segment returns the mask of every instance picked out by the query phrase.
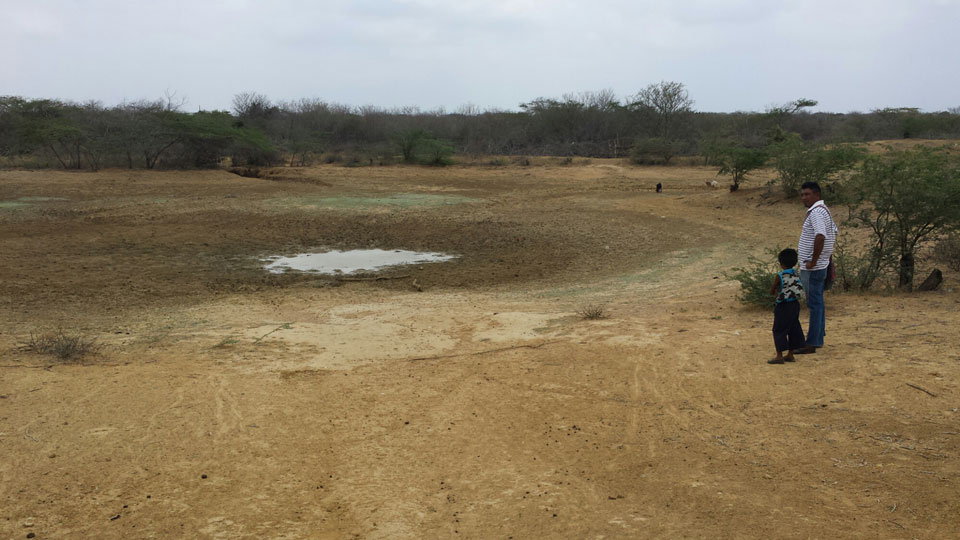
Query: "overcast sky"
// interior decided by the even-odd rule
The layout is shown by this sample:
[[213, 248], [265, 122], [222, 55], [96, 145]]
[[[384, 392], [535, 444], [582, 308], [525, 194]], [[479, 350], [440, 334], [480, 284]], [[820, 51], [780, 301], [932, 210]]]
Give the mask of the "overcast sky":
[[276, 101], [307, 97], [351, 105], [443, 107], [450, 111], [467, 102], [486, 108], [516, 109], [521, 102], [575, 92], [611, 89], [621, 98], [662, 80], [684, 82], [699, 111], [761, 110], [802, 97], [820, 101], [819, 111], [847, 112], [906, 106], [935, 112], [960, 105], [960, 0], [506, 0], [151, 0], [0, 0], [0, 94], [82, 101], [96, 99], [109, 106], [125, 100], [162, 97], [167, 90], [187, 99], [186, 110], [230, 108], [234, 94], [246, 91], [261, 93]]

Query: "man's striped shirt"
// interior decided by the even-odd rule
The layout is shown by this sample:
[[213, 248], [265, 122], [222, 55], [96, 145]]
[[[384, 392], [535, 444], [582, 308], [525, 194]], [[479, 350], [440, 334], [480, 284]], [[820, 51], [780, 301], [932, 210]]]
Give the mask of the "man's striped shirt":
[[824, 245], [815, 265], [811, 270], [819, 270], [827, 268], [829, 259], [833, 252], [838, 230], [826, 205], [821, 199], [815, 203], [808, 209], [798, 244], [798, 252], [801, 269], [806, 270], [806, 262], [813, 259], [814, 243], [816, 235], [820, 234], [824, 236]]

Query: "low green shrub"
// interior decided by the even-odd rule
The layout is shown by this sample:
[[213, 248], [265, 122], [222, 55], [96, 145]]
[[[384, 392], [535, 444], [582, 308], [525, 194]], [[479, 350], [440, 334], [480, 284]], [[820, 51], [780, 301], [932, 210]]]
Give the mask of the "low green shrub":
[[748, 257], [746, 266], [737, 267], [723, 274], [726, 278], [739, 281], [741, 288], [737, 298], [742, 304], [758, 308], [772, 308], [775, 304], [775, 296], [769, 292], [775, 276], [780, 269], [777, 258], [780, 248], [766, 251], [770, 255], [762, 259], [752, 256]]

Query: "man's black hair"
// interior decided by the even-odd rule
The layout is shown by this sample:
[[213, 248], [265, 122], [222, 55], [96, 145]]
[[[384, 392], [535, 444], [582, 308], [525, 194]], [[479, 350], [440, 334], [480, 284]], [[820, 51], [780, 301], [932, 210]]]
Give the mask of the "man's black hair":
[[822, 194], [821, 189], [818, 183], [813, 181], [804, 182], [801, 186], [801, 190], [805, 189], [809, 189], [819, 194]]
[[787, 248], [778, 253], [778, 260], [782, 266], [788, 268], [792, 268], [797, 265], [798, 259], [798, 255], [797, 251], [791, 248]]

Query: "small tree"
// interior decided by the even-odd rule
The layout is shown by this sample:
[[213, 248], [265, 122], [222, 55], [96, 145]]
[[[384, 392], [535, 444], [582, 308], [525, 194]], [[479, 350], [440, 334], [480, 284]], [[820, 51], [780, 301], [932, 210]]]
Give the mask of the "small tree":
[[733, 182], [730, 187], [731, 192], [737, 191], [741, 183], [749, 172], [761, 167], [765, 164], [768, 158], [766, 150], [761, 148], [727, 147], [716, 150], [714, 158], [721, 164], [717, 175], [731, 175]]
[[660, 158], [665, 166], [676, 155], [681, 151], [682, 142], [675, 140], [668, 140], [661, 137], [648, 137], [637, 139], [634, 144], [631, 155], [632, 161], [638, 164], [646, 164], [655, 162], [655, 158]]
[[782, 126], [789, 118], [806, 108], [814, 107], [819, 103], [815, 100], [805, 98], [801, 98], [794, 101], [781, 105], [769, 107], [764, 115], [772, 124], [767, 133], [768, 139], [775, 143], [783, 142], [789, 137], [789, 133]]
[[271, 165], [279, 161], [279, 154], [261, 131], [252, 127], [241, 127], [228, 112], [220, 111], [205, 111], [192, 114], [178, 114], [176, 121], [176, 130], [180, 133], [183, 143], [181, 158], [186, 160], [180, 165], [189, 165], [200, 168], [216, 167], [221, 157], [229, 152], [234, 165]]
[[51, 154], [64, 169], [80, 169], [84, 134], [78, 123], [79, 116], [75, 105], [54, 100], [32, 100], [24, 103], [21, 109], [22, 119], [19, 123], [18, 135], [22, 140], [22, 144]]
[[446, 165], [450, 163], [449, 157], [453, 154], [454, 148], [447, 143], [422, 130], [412, 130], [398, 133], [394, 135], [393, 140], [395, 146], [400, 152], [405, 163], [417, 163], [431, 165]]
[[895, 265], [897, 261], [895, 247], [885, 243], [889, 236], [881, 233], [873, 236], [874, 241], [867, 246], [854, 246], [848, 235], [837, 239], [833, 254], [833, 260], [836, 265], [837, 281], [841, 289], [845, 291], [864, 291], [870, 288], [874, 282]]
[[454, 151], [453, 147], [444, 141], [431, 137], [421, 140], [421, 163], [438, 166], [444, 166], [452, 164], [450, 157]]
[[412, 130], [398, 133], [393, 136], [393, 142], [401, 154], [402, 160], [406, 163], [415, 163], [417, 156], [417, 149], [421, 142], [428, 135], [422, 130]]
[[960, 228], [960, 169], [945, 150], [917, 147], [902, 151], [888, 151], [885, 155], [867, 157], [844, 191], [850, 211], [849, 224], [869, 227], [874, 234], [876, 243], [881, 246], [894, 245], [899, 257], [899, 286], [911, 291], [914, 276], [915, 254], [924, 243], [940, 233], [946, 233]]
[[802, 184], [809, 181], [822, 182], [829, 179], [834, 179], [838, 174], [851, 169], [862, 157], [863, 151], [859, 148], [848, 145], [827, 146], [803, 141], [795, 135], [787, 138], [773, 148], [774, 163], [779, 174], [778, 180], [786, 197], [792, 197], [798, 195]]
[[129, 168], [134, 168], [134, 157], [141, 158], [145, 168], [154, 169], [163, 157], [169, 153], [174, 146], [183, 141], [182, 134], [176, 127], [176, 120], [180, 114], [177, 104], [169, 96], [166, 100], [142, 101], [121, 104], [114, 109], [117, 125], [116, 132], [120, 139], [119, 145]]
[[279, 110], [277, 107], [273, 106], [267, 96], [254, 92], [243, 92], [235, 95], [232, 101], [234, 114], [239, 118], [244, 119], [262, 119]]
[[694, 102], [690, 97], [683, 83], [662, 81], [660, 83], [648, 85], [634, 96], [630, 105], [634, 107], [645, 107], [651, 110], [656, 114], [657, 122], [657, 136], [667, 139], [671, 139], [676, 136], [681, 124], [689, 118]]
[[653, 137], [638, 140], [638, 146], [642, 143], [653, 150], [649, 154], [657, 155], [662, 158], [665, 164], [685, 147], [690, 146], [693, 139], [693, 132], [691, 124], [694, 100], [691, 99], [683, 83], [668, 81], [649, 85], [630, 98], [627, 109], [651, 118], [654, 124]]

